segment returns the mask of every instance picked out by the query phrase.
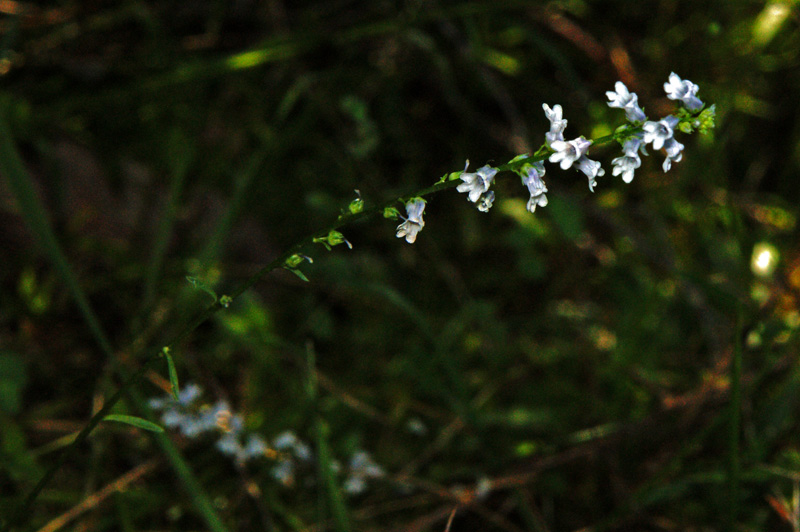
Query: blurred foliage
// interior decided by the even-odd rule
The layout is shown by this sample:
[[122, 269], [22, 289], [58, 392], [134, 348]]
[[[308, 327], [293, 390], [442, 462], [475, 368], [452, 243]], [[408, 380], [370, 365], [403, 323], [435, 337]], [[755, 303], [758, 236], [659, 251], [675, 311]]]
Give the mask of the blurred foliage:
[[[9, 188], [6, 175], [0, 183], [0, 419], [0, 516], [8, 514], [117, 384], [115, 364], [133, 370], [209, 302], [209, 293], [191, 288], [187, 276], [220, 297], [299, 239], [333, 221], [360, 194], [366, 207], [418, 190], [465, 164], [500, 163], [542, 144], [547, 126], [541, 103], [563, 105], [570, 136], [609, 134], [623, 117], [605, 105], [605, 91], [624, 80], [652, 118], [671, 112], [661, 87], [671, 71], [700, 85], [700, 99], [718, 106], [717, 128], [710, 136], [684, 136], [684, 159], [664, 175], [659, 156], [647, 158], [630, 186], [609, 175], [616, 146], [592, 151], [608, 170], [592, 195], [579, 173], [549, 169], [550, 204], [533, 215], [525, 211], [526, 192], [512, 175], [498, 178], [496, 206], [487, 216], [452, 190], [428, 198], [425, 228], [413, 246], [394, 238], [395, 223], [378, 217], [341, 230], [353, 247], [305, 249], [314, 261], [297, 266], [311, 282], [277, 271], [197, 331], [173, 354], [182, 382], [194, 382], [243, 413], [247, 429], [269, 438], [290, 429], [314, 445], [323, 463], [365, 448], [389, 475], [358, 497], [338, 492], [334, 475], [309, 472], [291, 488], [273, 479], [270, 458], [238, 467], [207, 442], [172, 435], [228, 529], [444, 530], [451, 510], [459, 508], [450, 530], [792, 530], [791, 499], [800, 477], [800, 369], [796, 329], [800, 326], [800, 241], [797, 224], [800, 165], [800, 11], [795, 1], [452, 1], [104, 1], [0, 2], [0, 105], [68, 261], [116, 350], [114, 362], [103, 354]], [[146, 432], [102, 425], [41, 494], [28, 525], [102, 530], [203, 528], [181, 478], [159, 460], [161, 451]], [[731, 367], [737, 337], [743, 341], [741, 401], [731, 406]], [[165, 370], [138, 387], [143, 396], [162, 396], [168, 382]], [[741, 429], [730, 435], [735, 412], [741, 412]], [[123, 490], [100, 491], [125, 478]]]

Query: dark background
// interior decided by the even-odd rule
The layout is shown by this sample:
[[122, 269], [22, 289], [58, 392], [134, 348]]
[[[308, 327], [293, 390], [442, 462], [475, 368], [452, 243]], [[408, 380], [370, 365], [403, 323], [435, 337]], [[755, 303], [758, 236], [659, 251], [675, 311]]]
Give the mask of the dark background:
[[[299, 239], [332, 223], [359, 191], [368, 207], [429, 186], [445, 173], [506, 161], [541, 145], [548, 127], [541, 104], [563, 105], [569, 138], [605, 136], [625, 121], [623, 112], [606, 107], [605, 91], [624, 80], [652, 119], [674, 112], [661, 87], [671, 71], [699, 85], [701, 100], [717, 106], [717, 127], [709, 136], [677, 134], [686, 147], [682, 161], [663, 174], [661, 153], [650, 154], [630, 186], [610, 174], [615, 144], [591, 149], [607, 172], [592, 195], [582, 174], [548, 165], [549, 206], [526, 213], [527, 192], [512, 173], [497, 176], [495, 207], [484, 215], [453, 189], [428, 197], [424, 229], [413, 246], [394, 238], [396, 222], [377, 216], [341, 229], [354, 249], [307, 247], [314, 262], [300, 266], [309, 284], [284, 271], [274, 272], [194, 332], [175, 352], [180, 380], [203, 386], [205, 404], [224, 398], [244, 417], [247, 430], [269, 440], [288, 429], [315, 448], [315, 458], [288, 487], [273, 478], [270, 456], [238, 466], [215, 449], [213, 440], [166, 433], [183, 458], [171, 456], [146, 431], [104, 422], [42, 492], [24, 525], [79, 530], [444, 530], [451, 510], [459, 508], [450, 530], [792, 530], [791, 499], [800, 481], [798, 436], [800, 243], [798, 233], [800, 20], [796, 3], [735, 1], [550, 2], [320, 1], [64, 1], [56, 3], [0, 2], [0, 110], [25, 171], [17, 176], [34, 189], [56, 239], [47, 239], [9, 178], [8, 151], [0, 188], [0, 515], [8, 515], [102, 402], [118, 388], [120, 371], [133, 371], [211, 301], [184, 280], [190, 274], [224, 295]], [[366, 450], [387, 473], [357, 496], [341, 490], [345, 474], [320, 475], [333, 457], [343, 463], [358, 449]], [[140, 416], [144, 398], [164, 396], [167, 368], [160, 364], [115, 411]], [[777, 266], [764, 274], [751, 261], [766, 248]], [[82, 293], [100, 323], [93, 329], [75, 294]]]

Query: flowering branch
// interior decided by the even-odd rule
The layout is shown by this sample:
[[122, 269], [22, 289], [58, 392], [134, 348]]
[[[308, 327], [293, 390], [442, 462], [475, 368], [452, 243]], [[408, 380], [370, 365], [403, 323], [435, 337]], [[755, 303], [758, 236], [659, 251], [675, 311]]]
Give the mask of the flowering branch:
[[[697, 97], [698, 86], [672, 73], [664, 87], [668, 98], [680, 102], [681, 106], [675, 114], [650, 122], [638, 103], [638, 95], [629, 92], [623, 82], [616, 82], [615, 91], [606, 92], [609, 107], [624, 109], [628, 121], [611, 135], [588, 141], [583, 136], [565, 141], [564, 132], [567, 126], [561, 105], [542, 105], [551, 129], [545, 135], [545, 142], [534, 154], [522, 154], [497, 167], [486, 165], [473, 172], [468, 172], [469, 160], [462, 171], [446, 174], [432, 186], [367, 209], [360, 194], [333, 223], [299, 241], [254, 274], [229, 295], [222, 295], [213, 302], [182, 328], [168, 345], [159, 349], [143, 362], [141, 368], [124, 381], [116, 392], [91, 419], [26, 497], [0, 532], [5, 532], [21, 522], [46, 484], [121, 398], [126, 390], [142, 379], [147, 370], [217, 312], [227, 307], [240, 295], [277, 268], [285, 268], [304, 280], [308, 280], [298, 267], [305, 261], [312, 262], [311, 258], [300, 251], [318, 242], [328, 249], [343, 243], [352, 249], [352, 245], [338, 230], [344, 226], [380, 213], [386, 218], [403, 220], [396, 228], [396, 236], [414, 244], [425, 223], [423, 218], [426, 202], [425, 197], [450, 188], [466, 194], [469, 201], [476, 204], [479, 210], [488, 213], [496, 197], [491, 188], [497, 174], [507, 171], [518, 174], [531, 195], [526, 208], [532, 213], [539, 207], [546, 207], [548, 190], [544, 181], [545, 162], [558, 163], [563, 171], [573, 167], [587, 176], [590, 190], [594, 191], [597, 178], [606, 174], [600, 163], [587, 157], [590, 146], [616, 141], [621, 144], [623, 155], [612, 160], [614, 176], [620, 175], [625, 183], [630, 183], [641, 164], [640, 154], [647, 155], [646, 146], [665, 151], [664, 172], [669, 171], [673, 163], [681, 161], [684, 146], [673, 137], [677, 129], [689, 134], [695, 130], [705, 133], [714, 127], [715, 109], [713, 105], [707, 108]], [[405, 206], [406, 214], [402, 215], [396, 207], [398, 203]]]

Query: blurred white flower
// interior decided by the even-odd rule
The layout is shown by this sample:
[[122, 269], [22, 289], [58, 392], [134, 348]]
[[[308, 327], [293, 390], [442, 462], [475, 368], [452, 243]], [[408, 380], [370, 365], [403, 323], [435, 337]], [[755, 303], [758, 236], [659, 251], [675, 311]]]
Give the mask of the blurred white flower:
[[664, 147], [667, 155], [663, 163], [663, 168], [664, 172], [669, 171], [673, 162], [679, 162], [682, 158], [682, 150], [684, 149], [684, 145], [673, 138], [672, 138], [665, 141]]
[[576, 162], [577, 169], [584, 173], [588, 179], [588, 184], [590, 191], [594, 192], [594, 188], [596, 185], [596, 177], [604, 175], [605, 171], [599, 162], [588, 158], [586, 155], [582, 155]]
[[638, 152], [644, 150], [644, 144], [641, 136], [635, 136], [625, 141], [623, 148], [624, 156], [619, 157], [612, 160], [613, 169], [612, 174], [616, 176], [621, 174], [624, 182], [628, 183], [632, 182], [634, 175], [634, 170], [641, 166], [641, 159]]
[[530, 194], [530, 198], [527, 204], [527, 210], [534, 214], [536, 207], [545, 207], [548, 203], [546, 194], [548, 191], [542, 177], [545, 173], [544, 163], [538, 162], [532, 165], [528, 170], [527, 176], [523, 180], [523, 184], [527, 186]]
[[700, 87], [688, 80], [683, 80], [676, 74], [672, 72], [669, 77], [669, 81], [664, 84], [664, 89], [669, 99], [680, 101], [686, 108], [692, 111], [699, 109], [705, 104], [695, 96]]
[[397, 226], [396, 235], [399, 238], [405, 237], [407, 243], [414, 243], [418, 234], [425, 225], [422, 215], [425, 208], [425, 201], [421, 199], [416, 199], [406, 204], [407, 216], [404, 222]]
[[385, 476], [384, 470], [372, 460], [371, 456], [366, 451], [357, 451], [351, 458], [349, 464], [349, 472], [348, 477], [344, 483], [343, 488], [348, 494], [357, 495], [365, 491], [368, 479], [381, 478]]
[[618, 80], [615, 85], [615, 91], [607, 91], [606, 94], [609, 100], [608, 105], [613, 108], [620, 108], [624, 110], [629, 121], [634, 122], [641, 122], [646, 120], [646, 116], [638, 104], [638, 96], [634, 93], [629, 92], [625, 84]]

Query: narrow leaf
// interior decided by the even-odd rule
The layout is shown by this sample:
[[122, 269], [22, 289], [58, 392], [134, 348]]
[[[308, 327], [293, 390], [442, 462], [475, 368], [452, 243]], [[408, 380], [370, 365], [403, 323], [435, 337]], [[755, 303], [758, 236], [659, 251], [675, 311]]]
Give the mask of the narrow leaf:
[[216, 292], [212, 289], [205, 283], [199, 279], [195, 277], [190, 276], [186, 276], [186, 280], [196, 289], [201, 290], [209, 294], [214, 300], [216, 302], [218, 299]]
[[292, 268], [285, 268], [294, 274], [302, 280], [306, 282], [310, 282], [309, 280], [300, 270]]
[[171, 386], [171, 393], [175, 400], [179, 400], [179, 382], [176, 368], [172, 357], [168, 352], [164, 352], [164, 356], [166, 359], [168, 367], [168, 373]]
[[163, 433], [164, 429], [160, 426], [144, 419], [132, 416], [122, 415], [113, 415], [104, 416], [103, 421], [112, 421], [126, 424], [145, 430], [158, 433]]

